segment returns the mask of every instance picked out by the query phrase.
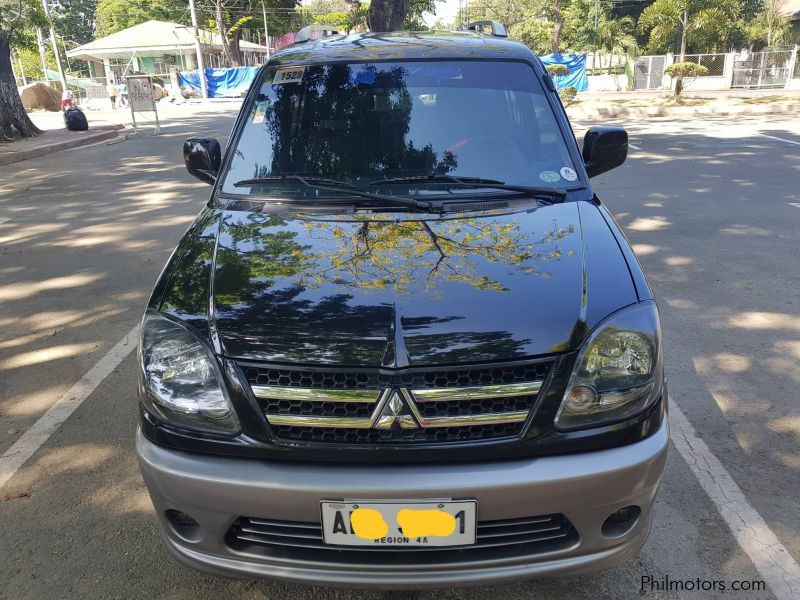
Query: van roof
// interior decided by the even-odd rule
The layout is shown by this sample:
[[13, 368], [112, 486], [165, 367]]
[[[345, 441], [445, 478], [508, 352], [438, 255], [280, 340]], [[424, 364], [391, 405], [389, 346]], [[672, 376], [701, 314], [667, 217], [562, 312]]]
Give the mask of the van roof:
[[294, 44], [275, 54], [268, 64], [307, 64], [333, 62], [441, 59], [526, 60], [533, 63], [536, 57], [525, 45], [505, 38], [475, 32], [426, 31], [422, 32], [363, 33], [345, 35], [332, 35]]

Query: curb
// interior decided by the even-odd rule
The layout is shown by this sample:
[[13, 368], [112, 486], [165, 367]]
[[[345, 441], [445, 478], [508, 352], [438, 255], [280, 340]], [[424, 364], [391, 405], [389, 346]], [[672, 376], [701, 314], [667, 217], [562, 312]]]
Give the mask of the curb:
[[3, 166], [47, 155], [67, 149], [78, 147], [110, 139], [117, 137], [119, 133], [125, 127], [122, 125], [109, 125], [103, 126], [103, 131], [92, 132], [91, 130], [85, 135], [68, 140], [56, 142], [38, 147], [19, 151], [13, 151], [5, 155], [0, 155], [0, 166]]
[[725, 116], [740, 115], [738, 116], [757, 115], [790, 114], [796, 115], [800, 113], [800, 104], [784, 104], [780, 105], [750, 105], [716, 106], [655, 107], [599, 107], [593, 108], [576, 106], [567, 108], [567, 113], [570, 118], [581, 119], [604, 118], [604, 119], [625, 117], [632, 118], [664, 117]]

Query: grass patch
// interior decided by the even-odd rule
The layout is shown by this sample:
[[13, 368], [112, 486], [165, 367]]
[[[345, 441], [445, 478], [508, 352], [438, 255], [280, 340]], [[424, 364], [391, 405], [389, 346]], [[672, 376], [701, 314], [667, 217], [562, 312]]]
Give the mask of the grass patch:
[[771, 95], [767, 96], [734, 97], [738, 104], [739, 103], [749, 105], [759, 105], [782, 104], [795, 104], [800, 103], [800, 95], [796, 96], [790, 96]]

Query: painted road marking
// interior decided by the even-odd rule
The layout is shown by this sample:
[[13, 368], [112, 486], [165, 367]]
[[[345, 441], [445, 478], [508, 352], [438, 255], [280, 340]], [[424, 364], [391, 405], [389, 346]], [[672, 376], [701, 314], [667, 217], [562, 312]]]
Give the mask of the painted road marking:
[[628, 143], [629, 148], [631, 148], [637, 150], [641, 150], [641, 148], [633, 144]]
[[798, 208], [800, 208], [800, 203], [790, 202], [789, 201], [788, 205]]
[[739, 545], [743, 549], [778, 600], [795, 600], [800, 597], [800, 567], [760, 515], [748, 501], [742, 491], [722, 464], [696, 432], [683, 413], [675, 403], [671, 401], [669, 411], [672, 431], [671, 438], [675, 446], [713, 503], [733, 534]]
[[785, 142], [791, 144], [797, 145], [800, 146], [800, 142], [770, 135], [764, 134], [765, 133], [756, 132], [757, 135], [768, 138]]
[[0, 225], [1, 225], [10, 221], [10, 218], [0, 218]]
[[65, 394], [38, 419], [0, 458], [0, 489], [4, 486], [24, 464], [70, 416], [81, 404], [112, 372], [130, 353], [136, 345], [138, 324], [104, 356]]

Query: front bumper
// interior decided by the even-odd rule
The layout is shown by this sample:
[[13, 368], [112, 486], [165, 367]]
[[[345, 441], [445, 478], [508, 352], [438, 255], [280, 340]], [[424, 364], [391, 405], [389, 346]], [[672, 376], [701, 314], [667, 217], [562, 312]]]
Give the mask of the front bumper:
[[[658, 431], [642, 441], [614, 449], [538, 458], [465, 464], [373, 465], [349, 465], [266, 462], [252, 459], [224, 458], [179, 452], [158, 447], [138, 432], [136, 443], [142, 473], [152, 499], [168, 550], [183, 563], [212, 574], [246, 577], [267, 577], [285, 581], [355, 588], [408, 589], [498, 583], [516, 579], [563, 574], [582, 574], [609, 568], [635, 557], [648, 536], [654, 499], [662, 475], [668, 444], [668, 428], [666, 418]], [[496, 559], [405, 565], [392, 560], [391, 553], [369, 552], [372, 560], [361, 562], [338, 559], [332, 550], [330, 560], [308, 560], [237, 551], [225, 541], [232, 523], [240, 516], [297, 522], [320, 522], [320, 500], [373, 499], [476, 498], [479, 522], [560, 513], [566, 516], [577, 531], [577, 538], [568, 548]], [[614, 511], [634, 504], [642, 509], [636, 524], [623, 535], [604, 536], [600, 526]], [[199, 523], [199, 531], [189, 539], [178, 533], [164, 514], [170, 509], [187, 513]]]

